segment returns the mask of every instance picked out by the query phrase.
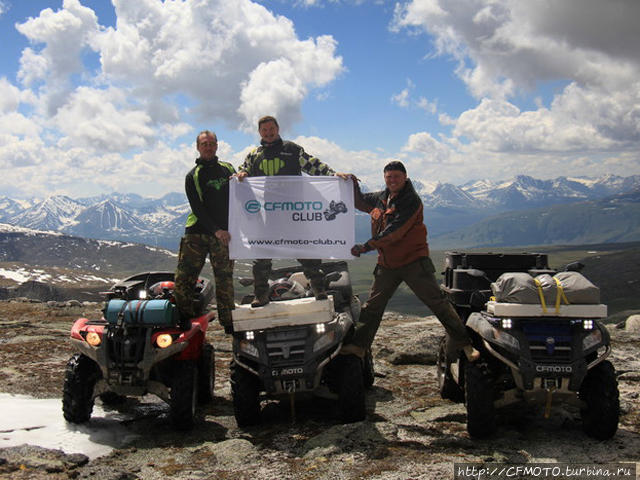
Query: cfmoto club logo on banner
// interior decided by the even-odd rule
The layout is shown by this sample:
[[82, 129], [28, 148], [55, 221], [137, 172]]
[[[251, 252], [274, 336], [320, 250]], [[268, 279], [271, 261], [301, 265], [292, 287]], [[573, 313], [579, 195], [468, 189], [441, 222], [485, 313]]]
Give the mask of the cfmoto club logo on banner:
[[255, 200], [250, 200], [245, 203], [245, 210], [249, 213], [256, 213], [260, 211], [261, 207], [260, 202], [259, 202]]
[[276, 212], [280, 211], [284, 212], [293, 211], [291, 217], [293, 221], [322, 221], [323, 217], [327, 221], [333, 221], [339, 213], [346, 213], [348, 209], [343, 201], [336, 202], [332, 200], [329, 205], [329, 208], [325, 209], [323, 213], [319, 212], [323, 209], [323, 203], [319, 201], [273, 202], [265, 202], [262, 204], [256, 200], [250, 200], [245, 203], [244, 207], [247, 212], [252, 214], [260, 212], [261, 209], [271, 212]]
[[330, 203], [329, 208], [323, 212], [326, 220], [331, 221], [335, 219], [338, 214], [342, 213], [346, 213], [348, 210], [344, 202], [342, 201], [336, 202], [332, 200]]
[[284, 176], [248, 177], [242, 181], [230, 181], [229, 231], [233, 238], [229, 247], [230, 257], [237, 259], [251, 259], [266, 258], [293, 259], [306, 258], [351, 259], [350, 246], [355, 244], [355, 214], [353, 188], [352, 182], [325, 176]]
[[307, 221], [318, 222], [323, 220], [323, 213], [325, 220], [329, 221], [334, 220], [337, 214], [344, 213], [348, 210], [343, 202], [337, 202], [331, 201], [328, 209], [323, 210], [323, 202], [319, 201], [295, 201], [275, 202], [269, 201], [262, 203], [256, 200], [249, 200], [244, 205], [245, 211], [251, 214], [259, 213], [262, 209], [266, 212], [291, 212], [291, 220], [299, 222], [305, 222]]

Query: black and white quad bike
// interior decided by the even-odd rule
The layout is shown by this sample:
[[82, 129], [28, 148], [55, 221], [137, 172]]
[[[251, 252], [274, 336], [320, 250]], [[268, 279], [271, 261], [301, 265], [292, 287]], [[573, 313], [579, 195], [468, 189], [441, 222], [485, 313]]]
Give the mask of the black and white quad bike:
[[63, 391], [63, 413], [66, 420], [73, 423], [82, 423], [90, 420], [95, 398], [99, 396], [104, 404], [114, 404], [123, 401], [125, 396], [142, 396], [148, 393], [154, 394], [169, 404], [171, 422], [174, 428], [181, 430], [190, 428], [194, 422], [196, 403], [212, 401], [213, 396], [215, 368], [213, 347], [206, 340], [207, 327], [216, 314], [206, 311], [206, 307], [213, 298], [213, 290], [208, 279], [199, 279], [196, 288], [196, 305], [201, 315], [191, 320], [189, 328], [179, 319], [173, 296], [174, 276], [173, 272], [144, 272], [127, 278], [114, 285], [108, 293], [102, 319], [96, 320], [81, 318], [74, 322], [71, 332], [71, 341], [77, 352], [69, 360], [66, 368]]
[[514, 254], [446, 252], [443, 290], [465, 322], [474, 345], [481, 353], [481, 359], [470, 364], [462, 354], [456, 359], [447, 358], [445, 338], [441, 343], [437, 366], [440, 393], [442, 397], [466, 404], [468, 433], [473, 437], [486, 437], [496, 430], [496, 409], [519, 402], [534, 402], [544, 407], [545, 418], [549, 416], [552, 403], [557, 402], [576, 405], [580, 408], [584, 431], [590, 436], [602, 440], [612, 437], [617, 430], [619, 418], [619, 394], [614, 367], [606, 358], [610, 352], [610, 335], [599, 320], [606, 317], [606, 305], [564, 305], [543, 309], [541, 305], [502, 303], [492, 300], [491, 283], [507, 272], [526, 272], [534, 276], [545, 273], [554, 274], [547, 266], [547, 255], [530, 253]]
[[[293, 409], [295, 395], [319, 393], [323, 389], [325, 396], [338, 399], [342, 421], [346, 423], [365, 420], [365, 388], [370, 387], [374, 382], [373, 361], [369, 351], [363, 361], [356, 356], [339, 354], [345, 335], [353, 328], [354, 320], [359, 316], [360, 302], [353, 294], [346, 262], [326, 262], [321, 265], [328, 295], [327, 300], [315, 300], [300, 266], [280, 268], [272, 272], [270, 283], [270, 303], [263, 307], [250, 308], [251, 296], [246, 296], [234, 312], [233, 357], [231, 365], [231, 384], [234, 413], [238, 426], [242, 427], [259, 424], [261, 415], [261, 398], [289, 397]], [[251, 285], [252, 279], [240, 279], [243, 285]]]

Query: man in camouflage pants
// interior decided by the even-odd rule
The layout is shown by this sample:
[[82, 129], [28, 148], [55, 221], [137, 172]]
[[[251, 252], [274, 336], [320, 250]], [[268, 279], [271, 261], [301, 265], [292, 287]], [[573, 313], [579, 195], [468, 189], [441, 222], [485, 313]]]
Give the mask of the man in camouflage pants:
[[[277, 120], [271, 116], [265, 116], [258, 120], [258, 131], [261, 137], [261, 145], [250, 152], [247, 156], [244, 163], [239, 167], [237, 177], [240, 181], [248, 176], [300, 175], [304, 172], [310, 175], [317, 176], [321, 175], [326, 176], [334, 175], [348, 180], [352, 175], [343, 173], [337, 173], [317, 158], [306, 153], [302, 147], [292, 142], [282, 140], [279, 134], [279, 126]], [[272, 265], [271, 259], [256, 259], [253, 264], [254, 288], [254, 299], [250, 306], [259, 307], [269, 303], [268, 279], [271, 273]], [[320, 269], [321, 259], [299, 259], [303, 271], [310, 284], [316, 299], [327, 299], [324, 283], [324, 277]]]
[[177, 270], [175, 274], [175, 296], [183, 327], [189, 327], [191, 318], [200, 313], [195, 310], [194, 300], [196, 283], [208, 255], [212, 264], [215, 281], [215, 294], [219, 321], [227, 333], [233, 333], [231, 312], [234, 308], [233, 261], [229, 259], [229, 246], [230, 236], [228, 229], [229, 194], [229, 177], [236, 172], [231, 164], [219, 161], [217, 155], [217, 136], [212, 132], [205, 130], [198, 135], [196, 147], [200, 155], [196, 162], [196, 166], [186, 175], [185, 184], [186, 193], [192, 210], [187, 219], [185, 233], [181, 241]]

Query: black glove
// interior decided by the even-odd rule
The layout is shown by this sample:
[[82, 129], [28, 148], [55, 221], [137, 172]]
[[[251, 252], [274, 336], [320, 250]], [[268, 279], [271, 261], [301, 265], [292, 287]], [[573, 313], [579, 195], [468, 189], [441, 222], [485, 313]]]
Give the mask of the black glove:
[[356, 257], [360, 257], [361, 254], [369, 251], [372, 250], [368, 243], [364, 243], [366, 244], [358, 244], [354, 245], [351, 249], [351, 254]]
[[233, 334], [234, 332], [233, 325], [225, 325], [223, 326], [225, 334]]

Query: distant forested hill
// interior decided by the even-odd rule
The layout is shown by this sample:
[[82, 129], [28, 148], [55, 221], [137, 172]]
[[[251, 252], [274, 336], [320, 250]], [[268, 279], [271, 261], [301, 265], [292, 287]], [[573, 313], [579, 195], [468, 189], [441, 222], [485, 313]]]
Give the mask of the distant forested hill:
[[601, 200], [559, 205], [537, 209], [505, 213], [482, 220], [470, 226], [455, 232], [431, 238], [430, 243], [434, 248], [445, 249], [489, 246], [496, 247], [534, 245], [547, 245], [588, 244], [640, 241], [640, 191], [607, 197]]

